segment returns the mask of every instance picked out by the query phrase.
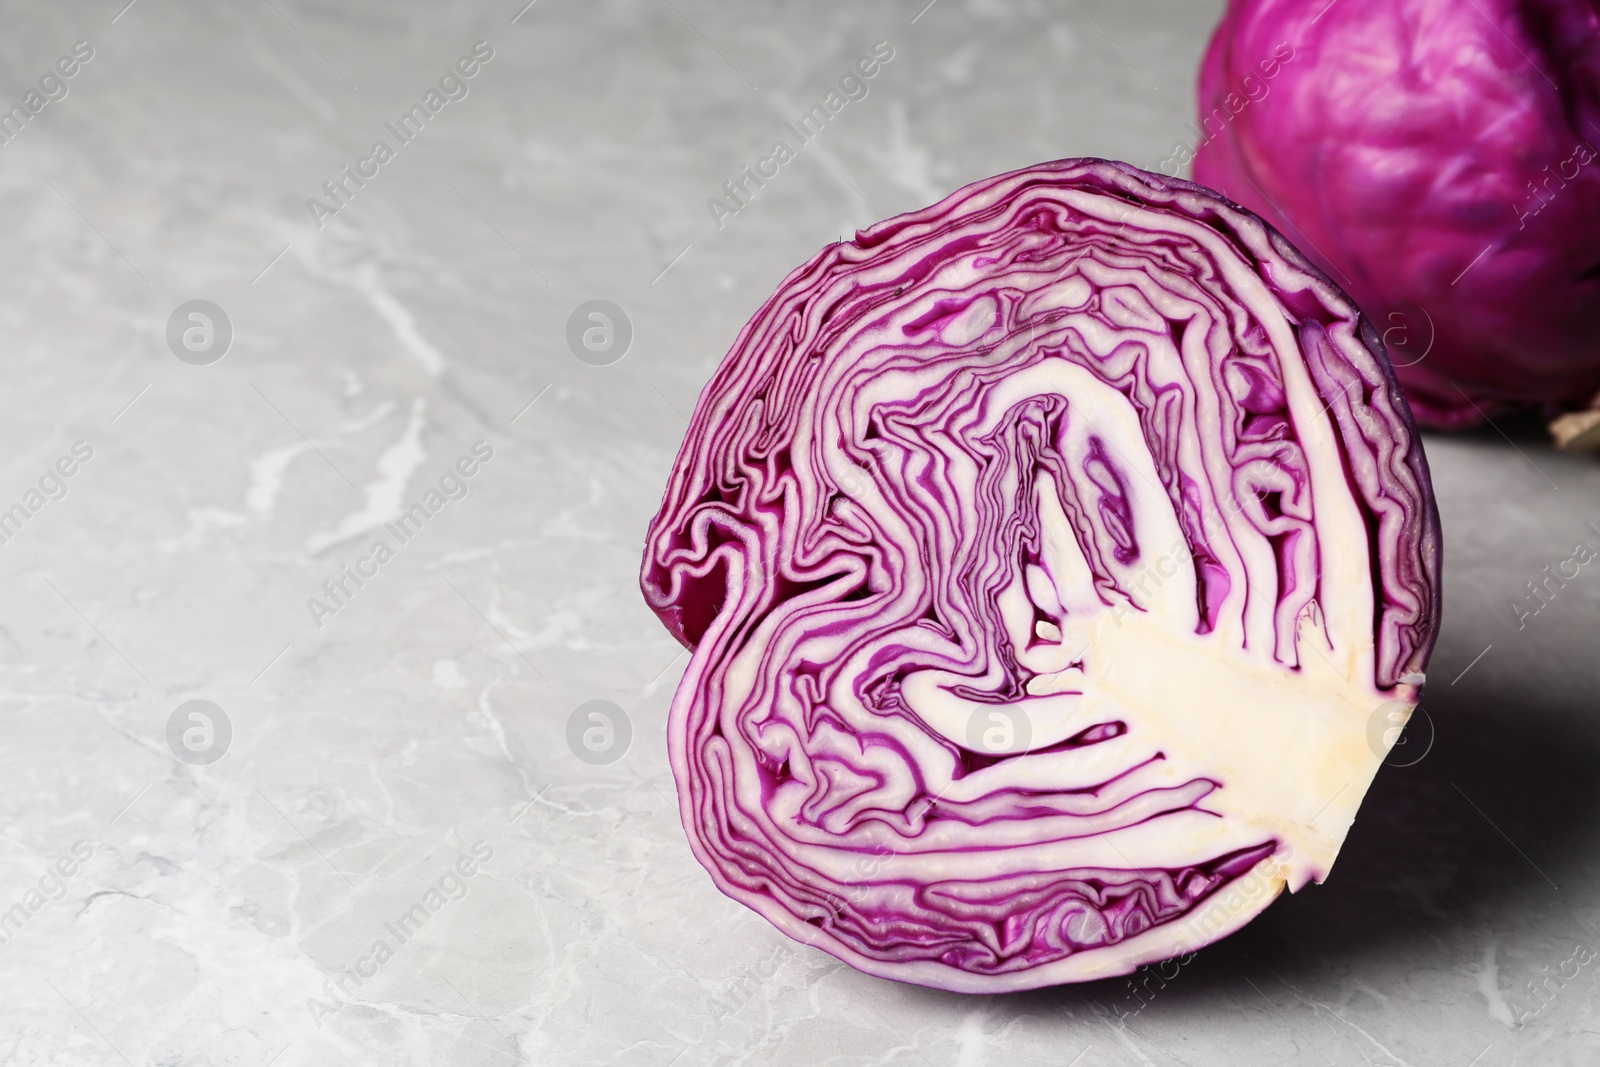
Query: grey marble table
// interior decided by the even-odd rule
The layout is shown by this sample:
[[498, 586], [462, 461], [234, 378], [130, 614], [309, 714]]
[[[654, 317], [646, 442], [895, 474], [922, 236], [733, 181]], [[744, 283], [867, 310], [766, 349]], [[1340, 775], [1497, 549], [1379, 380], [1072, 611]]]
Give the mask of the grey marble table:
[[[715, 890], [684, 843], [665, 755], [663, 715], [685, 660], [636, 592], [640, 543], [698, 391], [748, 315], [786, 272], [824, 244], [977, 178], [1061, 155], [1107, 155], [1154, 168], [1191, 142], [1192, 74], [1219, 3], [1004, 0], [798, 4], [631, 0], [481, 3], [103, 0], [3, 7], [0, 100], [24, 108], [0, 142], [0, 509], [24, 508], [0, 544], [0, 1061], [9, 1064], [949, 1064], [1391, 1064], [1493, 1067], [1600, 1063], [1598, 794], [1600, 577], [1590, 568], [1519, 626], [1524, 584], [1599, 536], [1600, 465], [1553, 454], [1528, 425], [1426, 441], [1446, 524], [1446, 619], [1425, 707], [1435, 735], [1424, 759], [1382, 771], [1334, 873], [1165, 979], [974, 999], [874, 980], [789, 941]], [[891, 53], [862, 91], [737, 211], [708, 205], [879, 41]], [[623, 309], [633, 333], [624, 358], [576, 359], [566, 337], [574, 309], [603, 298]], [[588, 700], [610, 701], [628, 717], [606, 763], [584, 762], [568, 744], [568, 720]]]

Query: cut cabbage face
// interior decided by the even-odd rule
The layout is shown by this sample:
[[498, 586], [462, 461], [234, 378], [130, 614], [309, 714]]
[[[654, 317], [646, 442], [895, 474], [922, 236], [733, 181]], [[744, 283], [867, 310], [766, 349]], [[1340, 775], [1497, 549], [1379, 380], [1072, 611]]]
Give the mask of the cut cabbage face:
[[744, 330], [701, 398], [647, 542], [641, 585], [652, 608], [694, 654], [671, 707], [668, 747], [689, 842], [720, 888], [790, 934], [874, 975], [954, 990], [988, 993], [1111, 976], [1197, 948], [1242, 926], [1282, 891], [1325, 879], [1372, 777], [1416, 701], [1438, 621], [1439, 530], [1423, 455], [1377, 338], [1338, 289], [1258, 219], [1199, 187], [1102, 160], [1062, 160], [988, 180], [824, 250], [788, 278]]

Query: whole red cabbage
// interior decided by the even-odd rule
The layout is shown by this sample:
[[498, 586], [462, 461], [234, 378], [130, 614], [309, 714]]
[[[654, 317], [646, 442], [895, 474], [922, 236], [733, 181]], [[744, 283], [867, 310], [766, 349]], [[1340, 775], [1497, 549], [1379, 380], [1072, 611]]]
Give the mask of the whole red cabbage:
[[1239, 928], [1283, 890], [1325, 878], [1371, 778], [1417, 698], [1438, 622], [1438, 522], [1422, 452], [1377, 337], [1341, 292], [1264, 222], [1199, 186], [1100, 160], [1063, 160], [992, 178], [826, 248], [788, 277], [748, 324], [701, 395], [646, 544], [641, 584], [648, 603], [693, 656], [672, 703], [667, 734], [683, 823], [695, 853], [721, 889], [790, 934], [873, 974], [955, 990], [989, 992], [1110, 976], [1190, 950]]
[[1385, 337], [1413, 411], [1423, 425], [1458, 428], [1521, 406], [1554, 410], [1582, 408], [1600, 388], [1600, 58], [1600, 0], [1231, 0], [1201, 69], [1199, 96], [1202, 141], [1194, 161], [1194, 177], [1262, 215], [1282, 230], [1353, 297]]

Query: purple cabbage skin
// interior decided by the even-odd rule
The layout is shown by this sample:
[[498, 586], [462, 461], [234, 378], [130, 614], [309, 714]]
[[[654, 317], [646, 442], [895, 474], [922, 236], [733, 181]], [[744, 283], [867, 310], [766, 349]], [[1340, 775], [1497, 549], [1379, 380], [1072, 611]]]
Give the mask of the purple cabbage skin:
[[1275, 224], [1346, 290], [1382, 331], [1414, 414], [1422, 425], [1457, 429], [1520, 407], [1555, 412], [1584, 408], [1600, 387], [1600, 0], [1230, 0], [1198, 78], [1202, 142], [1193, 161], [1194, 180], [1217, 189]]
[[1100, 160], [1060, 160], [978, 182], [926, 209], [884, 221], [820, 252], [788, 277], [743, 330], [701, 396], [646, 542], [641, 584], [649, 605], [693, 655], [672, 704], [667, 737], [683, 822], [695, 854], [721, 889], [789, 934], [874, 975], [963, 992], [998, 992], [1116, 975], [1196, 948], [1237, 929], [1282, 890], [1322, 880], [1387, 744], [1372, 744], [1372, 722], [1401, 723], [1415, 702], [1439, 621], [1439, 531], [1425, 460], [1377, 335], [1341, 291], [1262, 220], [1195, 184]]

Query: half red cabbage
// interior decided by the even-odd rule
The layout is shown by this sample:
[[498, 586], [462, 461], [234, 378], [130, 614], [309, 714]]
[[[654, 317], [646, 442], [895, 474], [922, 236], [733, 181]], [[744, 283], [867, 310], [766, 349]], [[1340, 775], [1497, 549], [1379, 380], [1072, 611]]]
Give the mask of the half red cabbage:
[[1344, 287], [1383, 332], [1414, 414], [1426, 426], [1461, 427], [1518, 407], [1555, 411], [1583, 408], [1600, 388], [1600, 0], [1231, 0], [1203, 64], [1198, 86], [1202, 142], [1193, 163], [1194, 177], [1266, 217]]
[[721, 889], [790, 934], [874, 975], [955, 990], [989, 993], [1120, 974], [1222, 937], [1261, 911], [1279, 891], [1325, 878], [1370, 780], [1417, 698], [1438, 622], [1439, 530], [1424, 457], [1379, 341], [1348, 299], [1273, 229], [1204, 188], [1108, 161], [1064, 159], [976, 183], [927, 209], [885, 221], [821, 252], [787, 278], [746, 327], [702, 394], [647, 541], [641, 585], [651, 607], [693, 654], [671, 708], [667, 735], [683, 821], [695, 853]]

